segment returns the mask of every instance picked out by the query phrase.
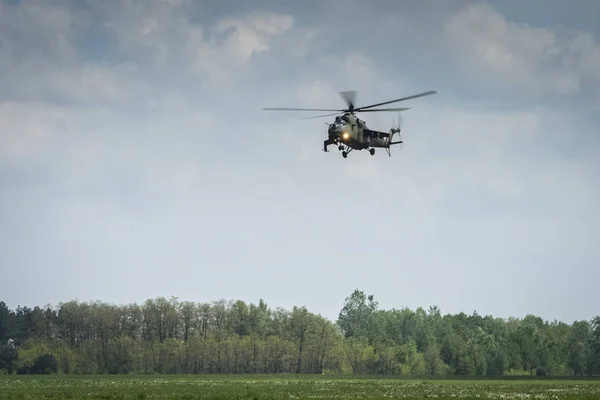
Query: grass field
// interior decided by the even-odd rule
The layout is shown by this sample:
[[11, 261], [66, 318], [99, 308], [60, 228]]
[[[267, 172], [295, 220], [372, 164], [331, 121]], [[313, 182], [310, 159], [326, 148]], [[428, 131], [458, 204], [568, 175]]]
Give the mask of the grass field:
[[423, 380], [368, 378], [345, 378], [314, 376], [241, 376], [221, 375], [217, 376], [78, 376], [74, 377], [58, 376], [22, 376], [0, 377], [0, 399], [388, 399], [392, 398], [413, 399], [548, 399], [600, 399], [600, 380]]

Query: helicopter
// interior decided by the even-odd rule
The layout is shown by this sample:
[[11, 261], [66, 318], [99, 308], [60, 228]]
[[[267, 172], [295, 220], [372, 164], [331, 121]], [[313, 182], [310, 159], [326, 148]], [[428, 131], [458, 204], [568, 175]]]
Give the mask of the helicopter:
[[[320, 118], [331, 116], [336, 116], [335, 121], [331, 123], [325, 123], [328, 127], [328, 137], [323, 144], [323, 151], [328, 152], [328, 145], [336, 145], [345, 159], [352, 150], [359, 150], [368, 149], [370, 154], [374, 156], [376, 148], [384, 148], [391, 158], [390, 146], [403, 143], [400, 137], [401, 130], [399, 125], [392, 127], [388, 133], [368, 128], [366, 122], [354, 114], [360, 112], [386, 112], [395, 111], [399, 112], [411, 109], [411, 107], [405, 108], [373, 108], [380, 106], [434, 94], [438, 92], [431, 90], [425, 92], [393, 100], [361, 107], [355, 107], [356, 91], [346, 91], [338, 92], [346, 102], [349, 108], [339, 110], [327, 109], [281, 108], [263, 108], [263, 110], [286, 111], [334, 111], [334, 113], [309, 117], [304, 119]], [[393, 142], [393, 136], [397, 133], [400, 140]]]

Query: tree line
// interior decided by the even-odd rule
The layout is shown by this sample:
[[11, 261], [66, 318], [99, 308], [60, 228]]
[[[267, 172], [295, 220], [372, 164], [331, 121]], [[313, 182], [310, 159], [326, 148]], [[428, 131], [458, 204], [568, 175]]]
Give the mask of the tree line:
[[269, 373], [427, 375], [499, 376], [506, 375], [552, 375], [589, 376], [600, 374], [600, 316], [571, 324], [555, 321], [549, 322], [533, 315], [506, 319], [464, 313], [442, 315], [438, 307], [382, 310], [372, 296], [357, 289], [347, 298], [335, 322], [308, 311], [305, 307], [271, 308], [261, 299], [257, 304], [222, 300], [209, 303], [197, 303], [162, 297], [147, 300], [143, 304], [115, 305], [102, 302], [68, 302], [53, 306], [9, 309], [4, 302], [0, 302], [0, 373], [28, 374], [33, 373], [112, 374], [145, 373], [183, 374], [216, 373]]

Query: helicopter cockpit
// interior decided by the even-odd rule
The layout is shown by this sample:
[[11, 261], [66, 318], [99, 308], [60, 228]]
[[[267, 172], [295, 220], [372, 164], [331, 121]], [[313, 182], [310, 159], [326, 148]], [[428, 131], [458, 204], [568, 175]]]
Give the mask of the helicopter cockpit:
[[346, 125], [346, 122], [339, 116], [337, 116], [334, 121], [334, 122], [330, 124], [330, 130], [338, 130], [342, 128], [342, 126]]
[[348, 124], [350, 121], [349, 117], [346, 115], [342, 115], [344, 116], [336, 116], [335, 121], [333, 124], [335, 126], [339, 128]]

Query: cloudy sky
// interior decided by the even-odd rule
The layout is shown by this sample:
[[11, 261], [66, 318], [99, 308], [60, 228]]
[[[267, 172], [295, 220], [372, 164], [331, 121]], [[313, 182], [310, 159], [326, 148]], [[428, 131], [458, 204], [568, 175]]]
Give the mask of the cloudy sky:
[[[600, 95], [600, 2], [579, 0], [576, 7], [556, 0], [500, 1], [299, 1], [87, 0], [0, 1], [0, 298], [11, 307], [96, 299], [121, 304], [162, 296], [205, 302], [221, 299], [264, 300], [272, 307], [304, 306], [335, 320], [345, 298], [357, 287], [375, 296], [382, 308], [439, 306], [443, 313], [474, 312], [502, 317], [533, 315], [570, 322], [595, 316], [600, 234], [600, 139], [598, 135]], [[328, 119], [301, 120], [313, 114], [261, 111], [265, 107], [343, 108], [339, 91], [357, 89], [360, 106], [432, 89], [440, 93], [398, 105], [414, 107], [402, 114], [404, 146], [387, 153], [352, 152], [346, 160], [336, 150], [321, 152]], [[361, 115], [373, 129], [388, 130], [397, 116], [391, 112]]]

